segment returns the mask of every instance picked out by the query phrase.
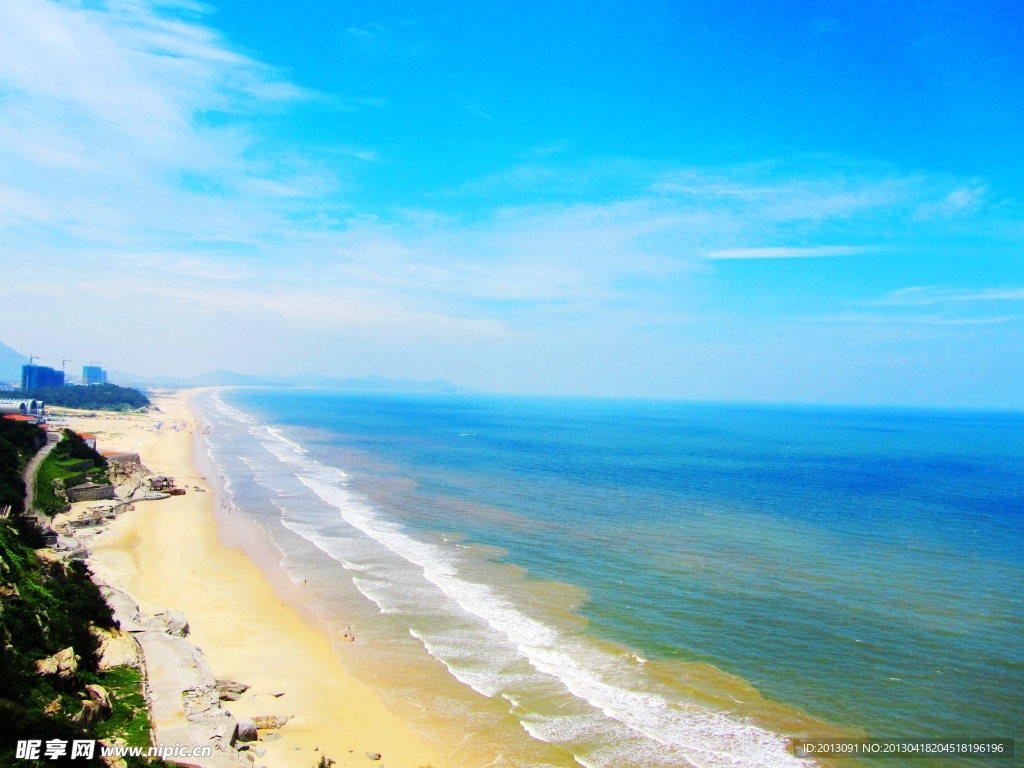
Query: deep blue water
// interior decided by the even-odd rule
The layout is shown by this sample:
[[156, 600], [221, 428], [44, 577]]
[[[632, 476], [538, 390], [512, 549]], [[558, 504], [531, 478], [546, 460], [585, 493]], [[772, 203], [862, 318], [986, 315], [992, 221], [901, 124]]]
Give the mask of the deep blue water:
[[284, 430], [321, 462], [342, 468], [382, 514], [412, 533], [445, 532], [505, 550], [504, 561], [527, 569], [530, 579], [568, 583], [586, 589], [588, 601], [578, 608], [596, 637], [623, 644], [654, 662], [702, 662], [748, 681], [764, 696], [830, 724], [853, 727], [873, 736], [1024, 736], [1024, 416], [1004, 413], [705, 405], [651, 402], [348, 393], [335, 391], [247, 389], [222, 393], [226, 403]]

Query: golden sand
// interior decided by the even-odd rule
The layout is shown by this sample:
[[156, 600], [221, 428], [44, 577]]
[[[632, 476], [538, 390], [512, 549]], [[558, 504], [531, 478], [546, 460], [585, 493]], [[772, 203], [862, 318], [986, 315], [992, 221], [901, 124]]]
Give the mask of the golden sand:
[[[296, 716], [280, 731], [281, 739], [261, 744], [267, 754], [255, 761], [270, 768], [309, 768], [324, 754], [342, 767], [380, 765], [395, 768], [442, 765], [442, 758], [421, 737], [385, 708], [381, 694], [356, 682], [342, 666], [325, 629], [287, 598], [290, 581], [270, 579], [242, 549], [225, 543], [225, 532], [214, 514], [215, 492], [193, 462], [194, 428], [168, 429], [171, 424], [195, 423], [188, 404], [193, 391], [153, 398], [159, 414], [67, 414], [70, 428], [97, 435], [100, 449], [136, 451], [150, 471], [174, 477], [178, 485], [188, 488], [188, 494], [158, 501], [136, 502], [136, 509], [119, 517], [92, 547], [92, 557], [107, 578], [132, 595], [146, 613], [173, 608], [184, 612], [190, 624], [190, 641], [202, 649], [215, 676], [252, 685], [240, 701], [223, 703], [237, 718], [268, 714]], [[382, 753], [380, 763], [369, 762], [365, 753]], [[162, 430], [152, 428], [157, 420], [165, 423]]]

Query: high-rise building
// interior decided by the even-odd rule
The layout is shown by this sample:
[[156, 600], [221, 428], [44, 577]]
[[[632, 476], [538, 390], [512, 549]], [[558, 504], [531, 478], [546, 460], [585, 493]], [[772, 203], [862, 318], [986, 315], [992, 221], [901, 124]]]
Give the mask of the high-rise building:
[[83, 366], [82, 381], [83, 385], [92, 385], [105, 384], [107, 381], [107, 372], [99, 366]]
[[22, 366], [22, 390], [30, 390], [43, 387], [58, 386], [64, 386], [65, 382], [64, 371], [58, 371], [49, 367], [29, 364]]

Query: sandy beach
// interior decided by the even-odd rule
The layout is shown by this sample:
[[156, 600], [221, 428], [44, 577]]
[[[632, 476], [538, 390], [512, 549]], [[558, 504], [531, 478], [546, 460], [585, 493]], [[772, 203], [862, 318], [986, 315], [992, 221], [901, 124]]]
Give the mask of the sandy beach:
[[[381, 694], [356, 682], [343, 668], [343, 650], [335, 652], [326, 628], [302, 608], [284, 571], [276, 567], [277, 550], [240, 516], [216, 515], [214, 505], [223, 503], [217, 480], [196, 454], [196, 422], [188, 404], [192, 392], [153, 397], [158, 412], [140, 414], [64, 413], [69, 428], [97, 436], [99, 449], [133, 451], [152, 472], [173, 477], [187, 495], [135, 503], [135, 509], [119, 516], [90, 546], [90, 563], [100, 578], [130, 594], [146, 614], [174, 609], [184, 613], [190, 626], [188, 640], [201, 650], [215, 678], [239, 681], [251, 686], [239, 700], [222, 703], [237, 718], [270, 715], [294, 715], [275, 740], [260, 741], [255, 764], [272, 768], [311, 768], [324, 754], [342, 766], [383, 766], [401, 768], [445, 765], [439, 754], [418, 734], [386, 709]], [[175, 727], [173, 722], [161, 723], [158, 711], [156, 729]], [[366, 757], [381, 754], [379, 763]]]

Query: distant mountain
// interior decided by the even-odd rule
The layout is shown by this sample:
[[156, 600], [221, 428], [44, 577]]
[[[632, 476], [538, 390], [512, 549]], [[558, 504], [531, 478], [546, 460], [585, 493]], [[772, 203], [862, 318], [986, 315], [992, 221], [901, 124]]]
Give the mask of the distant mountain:
[[428, 381], [417, 381], [404, 378], [388, 379], [378, 375], [374, 375], [358, 378], [331, 377], [313, 374], [308, 374], [280, 379], [281, 383], [293, 386], [318, 387], [326, 388], [380, 391], [421, 391], [454, 393], [468, 391], [465, 388], [443, 379], [436, 379]]
[[376, 375], [359, 378], [334, 377], [312, 374], [266, 379], [252, 375], [219, 369], [208, 373], [188, 378], [160, 376], [142, 376], [116, 371], [108, 371], [108, 380], [124, 385], [164, 388], [189, 388], [219, 386], [318, 387], [323, 388], [371, 391], [440, 392], [450, 393], [469, 391], [465, 388], [442, 379], [436, 379], [424, 382], [404, 378], [389, 379]]
[[20, 385], [21, 379], [21, 367], [30, 361], [15, 350], [0, 342], [0, 382]]
[[[428, 381], [417, 381], [405, 378], [389, 379], [375, 374], [359, 378], [326, 376], [317, 374], [262, 378], [254, 375], [238, 373], [222, 369], [218, 369], [193, 377], [145, 376], [118, 371], [108, 371], [108, 381], [125, 386], [159, 388], [190, 388], [220, 386], [264, 386], [307, 387], [370, 391], [430, 392], [447, 393], [465, 392], [471, 390], [443, 379], [435, 379]], [[30, 361], [12, 348], [0, 343], [0, 384], [20, 385], [22, 366]]]
[[268, 381], [253, 375], [237, 373], [222, 369], [218, 369], [189, 379], [195, 386], [271, 386]]
[[170, 388], [190, 388], [216, 386], [275, 386], [269, 382], [256, 376], [219, 369], [193, 377], [143, 376], [117, 371], [108, 371], [108, 380], [127, 385]]

